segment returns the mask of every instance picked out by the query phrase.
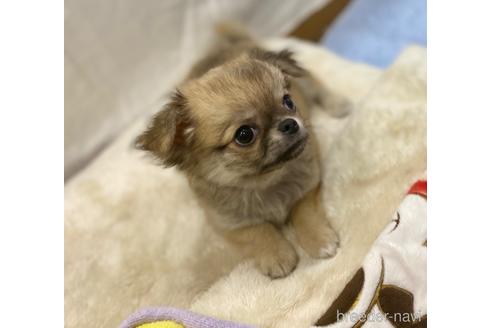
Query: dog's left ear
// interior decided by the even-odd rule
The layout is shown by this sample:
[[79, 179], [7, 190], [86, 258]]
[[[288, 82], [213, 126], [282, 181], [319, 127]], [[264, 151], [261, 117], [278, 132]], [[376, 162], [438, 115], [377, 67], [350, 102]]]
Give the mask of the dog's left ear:
[[300, 77], [306, 75], [307, 72], [301, 67], [293, 57], [293, 52], [287, 49], [282, 50], [278, 52], [268, 51], [260, 49], [255, 49], [250, 53], [253, 58], [267, 62], [279, 68], [284, 74], [289, 75], [293, 77]]

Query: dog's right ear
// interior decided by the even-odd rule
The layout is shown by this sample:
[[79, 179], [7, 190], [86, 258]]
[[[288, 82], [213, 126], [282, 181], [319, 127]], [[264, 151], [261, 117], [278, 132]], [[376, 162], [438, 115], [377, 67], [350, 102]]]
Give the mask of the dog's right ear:
[[169, 166], [179, 165], [183, 163], [186, 152], [186, 147], [191, 141], [193, 133], [193, 128], [188, 115], [186, 99], [178, 90], [173, 95], [170, 102], [158, 113], [153, 118], [147, 129], [141, 135], [137, 137], [135, 144], [138, 149], [150, 152], [159, 159], [161, 160], [164, 165]]
[[269, 51], [257, 48], [255, 48], [249, 53], [252, 57], [269, 63], [279, 68], [283, 73], [292, 77], [298, 77], [305, 76], [307, 73], [298, 63], [293, 57], [293, 52], [287, 49], [282, 50], [277, 52], [273, 51]]

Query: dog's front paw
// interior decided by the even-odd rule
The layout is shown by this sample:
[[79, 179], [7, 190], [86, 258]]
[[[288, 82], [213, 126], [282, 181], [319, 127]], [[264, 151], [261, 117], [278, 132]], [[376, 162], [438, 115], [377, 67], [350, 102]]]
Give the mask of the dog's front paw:
[[264, 250], [261, 254], [257, 254], [256, 260], [256, 264], [260, 272], [274, 279], [277, 278], [282, 278], [286, 276], [294, 270], [299, 260], [298, 256], [294, 248], [289, 242], [286, 241], [273, 248]]
[[331, 227], [330, 225], [326, 223], [319, 226], [318, 229], [312, 231], [311, 233], [300, 236], [298, 236], [299, 242], [302, 248], [313, 258], [327, 258], [332, 257], [336, 254], [340, 244], [338, 235]]

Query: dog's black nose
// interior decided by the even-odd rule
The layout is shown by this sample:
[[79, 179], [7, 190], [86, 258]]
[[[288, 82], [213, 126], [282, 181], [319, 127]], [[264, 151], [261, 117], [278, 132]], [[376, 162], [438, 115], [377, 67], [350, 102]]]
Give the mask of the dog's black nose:
[[278, 129], [279, 131], [285, 134], [293, 134], [297, 133], [299, 129], [299, 125], [297, 124], [296, 120], [292, 119], [293, 118], [289, 118], [284, 120], [279, 124]]

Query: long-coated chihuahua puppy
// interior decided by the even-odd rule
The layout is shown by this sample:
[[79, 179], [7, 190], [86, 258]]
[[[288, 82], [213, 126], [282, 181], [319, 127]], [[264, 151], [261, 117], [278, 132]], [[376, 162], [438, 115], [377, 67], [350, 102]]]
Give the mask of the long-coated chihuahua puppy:
[[137, 147], [150, 152], [166, 166], [175, 166], [185, 173], [210, 223], [230, 242], [254, 260], [257, 267], [261, 272], [273, 278], [287, 276], [298, 264], [298, 256], [293, 246], [282, 234], [281, 227], [289, 223], [294, 229], [298, 244], [313, 258], [333, 257], [338, 247], [338, 238], [329, 223], [320, 200], [320, 167], [317, 142], [309, 124], [309, 109], [318, 100], [313, 91], [318, 85], [309, 74], [293, 59], [290, 51], [273, 52], [262, 49], [248, 36], [240, 30], [225, 27], [222, 31], [222, 37], [211, 52], [194, 66], [189, 75], [174, 93], [169, 103], [152, 120], [148, 128], [137, 139]]

